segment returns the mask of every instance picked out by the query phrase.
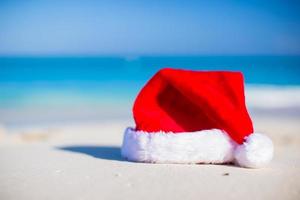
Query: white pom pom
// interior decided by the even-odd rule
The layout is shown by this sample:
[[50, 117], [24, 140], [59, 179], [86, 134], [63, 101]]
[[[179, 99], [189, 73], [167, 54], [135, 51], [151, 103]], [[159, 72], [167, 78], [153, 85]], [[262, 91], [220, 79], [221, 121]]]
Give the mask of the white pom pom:
[[266, 136], [262, 134], [257, 133], [253, 133], [247, 137], [245, 142], [241, 145], [238, 146], [235, 150], [235, 160], [239, 166], [250, 168], [259, 168], [264, 166], [270, 162], [272, 160], [273, 156], [273, 144], [271, 140]]

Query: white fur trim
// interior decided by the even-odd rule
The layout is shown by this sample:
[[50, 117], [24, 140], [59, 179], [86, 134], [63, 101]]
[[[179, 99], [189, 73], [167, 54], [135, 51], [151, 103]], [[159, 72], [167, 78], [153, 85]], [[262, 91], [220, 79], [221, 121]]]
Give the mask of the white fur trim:
[[122, 156], [131, 161], [158, 163], [226, 163], [234, 161], [234, 150], [236, 145], [225, 132], [217, 129], [207, 130], [185, 133], [160, 132], [152, 133], [141, 131], [136, 131], [131, 128], [127, 128], [125, 132], [122, 148]]
[[258, 133], [254, 133], [248, 136], [242, 145], [237, 145], [224, 131], [216, 129], [199, 131], [186, 133], [179, 133], [175, 134], [171, 132], [161, 132], [152, 133], [141, 131], [136, 131], [131, 128], [127, 128], [125, 132], [121, 152], [122, 150], [122, 156], [131, 161], [155, 163], [185, 163], [189, 164], [196, 163], [226, 163], [235, 161], [240, 166], [250, 168], [259, 168], [264, 166], [271, 161], [273, 154], [273, 143], [267, 136]]
[[264, 166], [271, 161], [271, 160], [273, 156], [273, 144], [271, 140], [266, 136], [262, 134], [256, 133], [252, 134], [246, 138], [246, 140], [243, 144], [238, 146], [235, 151], [235, 160], [237, 164], [243, 167], [252, 168], [259, 168]]

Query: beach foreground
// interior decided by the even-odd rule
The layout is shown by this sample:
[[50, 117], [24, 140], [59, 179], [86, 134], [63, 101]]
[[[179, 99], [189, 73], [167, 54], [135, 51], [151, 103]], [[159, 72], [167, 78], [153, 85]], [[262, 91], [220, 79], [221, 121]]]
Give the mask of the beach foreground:
[[37, 127], [33, 126], [25, 128], [9, 130], [2, 130], [0, 134], [0, 199], [125, 199], [208, 199], [289, 199], [300, 199], [300, 127], [298, 118], [278, 118], [269, 116], [265, 118], [259, 117], [253, 117], [257, 131], [265, 133], [272, 138], [275, 146], [275, 155], [273, 161], [266, 169], [248, 169], [227, 165], [200, 165], [156, 164], [135, 163], [126, 161], [120, 156], [120, 148], [124, 128], [134, 122], [127, 120], [122, 120], [107, 122], [95, 122], [70, 123], [46, 127]]

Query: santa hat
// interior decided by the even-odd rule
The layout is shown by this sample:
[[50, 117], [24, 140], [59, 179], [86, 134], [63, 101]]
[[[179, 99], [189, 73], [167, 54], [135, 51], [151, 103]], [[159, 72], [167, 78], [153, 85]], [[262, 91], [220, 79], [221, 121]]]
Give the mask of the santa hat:
[[135, 101], [133, 109], [133, 113], [136, 124], [136, 128], [127, 128], [124, 135], [122, 150], [122, 156], [131, 161], [158, 163], [228, 163], [234, 162], [240, 166], [252, 168], [258, 168], [267, 164], [273, 158], [273, 145], [271, 140], [265, 135], [258, 133], [254, 133], [251, 119], [247, 111], [245, 103], [243, 77], [242, 73], [238, 72], [218, 71], [193, 71], [165, 68], [156, 73], [140, 92]]

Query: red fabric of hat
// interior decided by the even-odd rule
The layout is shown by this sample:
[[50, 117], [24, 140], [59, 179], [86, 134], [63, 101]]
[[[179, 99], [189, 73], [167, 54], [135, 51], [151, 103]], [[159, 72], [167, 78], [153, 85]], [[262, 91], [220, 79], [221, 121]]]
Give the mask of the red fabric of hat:
[[196, 71], [173, 69], [166, 68], [159, 71], [154, 76], [144, 87], [136, 98], [133, 109], [133, 113], [136, 124], [136, 130], [139, 130], [154, 133], [160, 131], [177, 133], [198, 131], [212, 129], [220, 129], [226, 131], [231, 138], [237, 143], [242, 144], [245, 137], [253, 133], [253, 127], [251, 119], [246, 109], [244, 91], [244, 82], [242, 73], [238, 72], [218, 71]]

